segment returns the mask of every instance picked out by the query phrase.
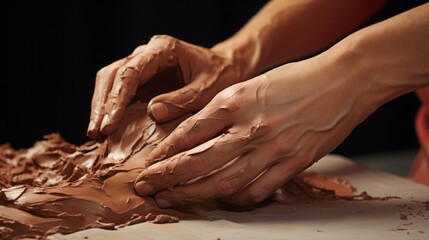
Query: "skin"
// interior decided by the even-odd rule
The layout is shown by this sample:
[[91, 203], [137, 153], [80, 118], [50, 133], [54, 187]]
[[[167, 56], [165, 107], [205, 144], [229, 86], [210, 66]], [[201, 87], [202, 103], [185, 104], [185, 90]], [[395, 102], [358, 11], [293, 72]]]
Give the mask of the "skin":
[[350, 35], [326, 51], [309, 59], [284, 65], [247, 81], [236, 84], [225, 89], [218, 94], [199, 112], [186, 120], [154, 149], [149, 158], [154, 163], [142, 172], [136, 180], [135, 189], [141, 195], [155, 194], [156, 202], [163, 208], [212, 199], [218, 199], [232, 204], [245, 205], [263, 201], [292, 177], [318, 160], [340, 144], [358, 124], [364, 120], [380, 106], [394, 98], [429, 85], [429, 4], [425, 4], [385, 21], [366, 28]]
[[123, 117], [125, 108], [135, 95], [138, 87], [148, 82], [159, 72], [167, 68], [174, 67], [179, 70], [179, 74], [185, 86], [176, 91], [160, 95], [152, 99], [148, 106], [148, 112], [153, 119], [160, 122], [168, 121], [201, 109], [218, 93], [227, 87], [239, 82], [250, 79], [263, 71], [296, 58], [302, 57], [326, 47], [354, 30], [374, 13], [382, 4], [385, 0], [351, 0], [347, 1], [339, 0], [322, 1], [318, 0], [294, 0], [290, 1], [279, 0], [271, 1], [263, 8], [238, 32], [230, 38], [209, 49], [187, 43], [172, 37], [164, 35], [154, 36], [147, 44], [137, 47], [132, 54], [101, 69], [97, 74], [90, 119], [87, 135], [94, 139], [103, 139], [105, 135], [110, 135], [116, 131]]
[[161, 71], [168, 68], [175, 67], [179, 70], [182, 81], [186, 86], [173, 92], [157, 96], [149, 103], [148, 112], [151, 117], [160, 121], [168, 121], [181, 116], [185, 113], [202, 108], [215, 94], [224, 88], [237, 82], [242, 78], [240, 71], [229, 58], [205, 48], [187, 43], [166, 35], [158, 35], [153, 37], [147, 45], [139, 46], [131, 55], [112, 64], [102, 69], [97, 73], [95, 90], [93, 94], [91, 115], [87, 135], [94, 139], [102, 139], [104, 135], [110, 135], [116, 131], [125, 113], [125, 109], [136, 93], [139, 86], [144, 84]]

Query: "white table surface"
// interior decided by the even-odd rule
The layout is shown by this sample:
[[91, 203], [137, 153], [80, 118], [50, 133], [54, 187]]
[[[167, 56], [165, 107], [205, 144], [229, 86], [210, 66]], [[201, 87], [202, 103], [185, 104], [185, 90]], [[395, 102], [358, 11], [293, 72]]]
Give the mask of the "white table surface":
[[[218, 210], [206, 213], [210, 220], [182, 220], [178, 223], [170, 224], [162, 224], [142, 223], [115, 230], [91, 229], [68, 235], [55, 234], [48, 239], [184, 239], [188, 240], [195, 239], [215, 240], [242, 239], [373, 239], [429, 239], [429, 211], [423, 202], [429, 201], [429, 187], [415, 183], [408, 179], [387, 173], [373, 170], [340, 156], [328, 155], [309, 169], [322, 174], [340, 177], [347, 180], [357, 188], [358, 192], [365, 191], [372, 196], [398, 196], [402, 199], [392, 199], [385, 201], [374, 200], [368, 201], [320, 201], [312, 203], [304, 203], [292, 206], [288, 205], [272, 204], [250, 212], [230, 212]], [[407, 216], [407, 220], [401, 219], [401, 214]]]

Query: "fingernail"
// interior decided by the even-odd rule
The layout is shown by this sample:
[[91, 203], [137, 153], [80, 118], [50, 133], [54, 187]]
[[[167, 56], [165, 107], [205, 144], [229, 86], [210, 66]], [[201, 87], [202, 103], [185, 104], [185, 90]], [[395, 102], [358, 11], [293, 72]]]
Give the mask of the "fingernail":
[[168, 208], [172, 206], [172, 204], [168, 201], [164, 199], [157, 199], [156, 202], [157, 203], [159, 207], [164, 208]]
[[95, 122], [91, 121], [88, 127], [87, 132], [87, 136], [88, 136], [93, 139], [96, 139], [98, 137], [97, 130], [95, 128]]
[[168, 114], [168, 110], [167, 106], [163, 103], [155, 103], [150, 106], [150, 110], [149, 113], [153, 119], [154, 118], [156, 120], [162, 120], [167, 118]]
[[97, 131], [95, 130], [88, 130], [87, 132], [87, 136], [92, 139], [95, 140], [97, 140], [99, 137], [99, 135]]
[[110, 121], [112, 120], [108, 114], [104, 115], [100, 128], [102, 133], [106, 135], [110, 135], [114, 133], [117, 129], [117, 124], [114, 124]]
[[149, 195], [153, 192], [154, 188], [152, 185], [144, 181], [140, 181], [135, 184], [135, 189], [138, 194], [144, 196]]
[[106, 127], [109, 123], [109, 121], [110, 119], [108, 114], [105, 114], [103, 117], [103, 118], [101, 122], [100, 129], [102, 129]]
[[89, 123], [87, 131], [89, 132], [90, 131], [94, 131], [95, 129], [95, 122], [94, 121], [90, 121], [90, 123]]

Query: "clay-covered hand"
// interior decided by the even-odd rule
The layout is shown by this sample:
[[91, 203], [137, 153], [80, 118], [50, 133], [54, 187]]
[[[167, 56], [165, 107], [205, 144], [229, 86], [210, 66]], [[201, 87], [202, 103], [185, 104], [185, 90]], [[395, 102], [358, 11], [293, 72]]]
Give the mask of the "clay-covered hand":
[[198, 110], [204, 106], [221, 90], [241, 80], [241, 72], [238, 66], [232, 59], [222, 52], [205, 48], [187, 43], [166, 35], [157, 35], [152, 38], [148, 44], [140, 46], [129, 56], [99, 70], [96, 77], [96, 83], [92, 101], [92, 107], [90, 121], [88, 129], [88, 136], [95, 139], [100, 138], [101, 134], [108, 135], [114, 132], [122, 118], [126, 107], [136, 93], [138, 87], [146, 83], [157, 74], [166, 68], [175, 67], [179, 70], [184, 87], [176, 91], [160, 95], [152, 99], [148, 107], [148, 112], [154, 120], [162, 122], [174, 119], [186, 113]]
[[365, 76], [357, 76], [357, 70], [343, 64], [343, 60], [323, 55], [300, 62], [282, 66], [250, 80], [233, 85], [220, 92], [209, 104], [196, 114], [183, 122], [150, 153], [149, 158], [153, 164], [141, 172], [135, 183], [135, 190], [141, 195], [154, 194], [158, 204], [162, 207], [174, 206], [211, 199], [218, 199], [232, 204], [245, 205], [263, 201], [295, 175], [303, 170], [328, 153], [343, 141], [353, 128], [377, 108], [378, 102], [365, 90], [369, 88]]

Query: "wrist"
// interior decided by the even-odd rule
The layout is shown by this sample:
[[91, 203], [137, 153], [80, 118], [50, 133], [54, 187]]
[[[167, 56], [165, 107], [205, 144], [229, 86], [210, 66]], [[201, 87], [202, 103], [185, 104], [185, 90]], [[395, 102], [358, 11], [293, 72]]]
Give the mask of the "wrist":
[[350, 90], [350, 94], [355, 94], [359, 96], [356, 104], [361, 105], [369, 111], [374, 111], [379, 107], [389, 101], [408, 92], [413, 90], [404, 85], [400, 85], [394, 80], [395, 76], [391, 74], [395, 71], [386, 66], [374, 50], [369, 47], [369, 43], [366, 36], [359, 33], [353, 34], [332, 47], [332, 49], [326, 52], [329, 56], [325, 58], [334, 60], [330, 64], [336, 68], [340, 68], [346, 76], [343, 78], [347, 81], [346, 88]]
[[262, 70], [260, 66], [260, 53], [261, 49], [256, 39], [255, 39], [250, 36], [246, 36], [236, 35], [222, 42], [217, 44], [211, 48], [212, 51], [221, 55], [231, 60], [232, 63], [236, 68], [239, 73], [240, 79], [237, 81], [239, 82], [250, 79], [258, 74]]
[[[429, 63], [426, 50], [427, 42], [427, 24], [425, 24], [419, 19], [412, 21], [415, 14], [407, 13], [361, 30], [349, 36], [338, 44], [346, 46], [348, 55], [353, 56], [354, 66], [358, 66], [358, 71], [370, 73], [365, 81], [369, 83], [369, 88], [379, 99], [383, 103], [387, 102], [395, 98], [418, 89], [429, 85], [429, 68], [427, 67]], [[402, 24], [405, 18], [408, 24]]]
[[339, 102], [338, 105], [344, 105], [343, 107], [349, 109], [348, 117], [354, 124], [358, 124], [382, 105], [393, 98], [395, 94], [379, 82], [378, 75], [374, 73], [375, 69], [363, 48], [361, 46], [361, 38], [346, 38], [328, 50], [314, 57], [303, 61], [310, 62], [306, 64], [306, 71], [310, 71], [309, 76], [317, 76], [316, 78], [318, 83], [313, 83], [320, 93], [325, 95], [319, 99], [328, 98], [328, 95], [332, 95]]

